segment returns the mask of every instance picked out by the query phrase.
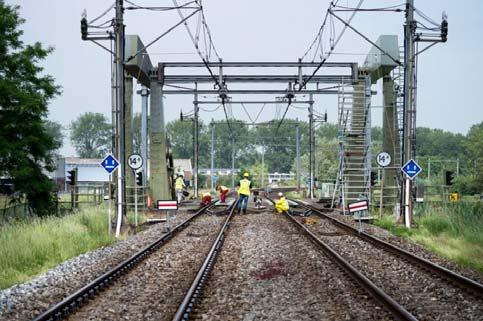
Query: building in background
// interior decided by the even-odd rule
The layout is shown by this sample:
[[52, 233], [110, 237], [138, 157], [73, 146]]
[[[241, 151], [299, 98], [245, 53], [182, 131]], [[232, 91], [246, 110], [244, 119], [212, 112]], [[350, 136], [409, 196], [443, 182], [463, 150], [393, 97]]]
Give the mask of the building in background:
[[[66, 157], [56, 159], [56, 169], [54, 173], [49, 173], [49, 175], [57, 185], [60, 192], [70, 191], [70, 186], [66, 180], [69, 171], [77, 168], [78, 174], [77, 180], [79, 185], [97, 186], [101, 186], [108, 182], [109, 182], [109, 175], [100, 164], [103, 159], [87, 159], [76, 157]], [[191, 181], [193, 176], [193, 170], [191, 166], [191, 159], [173, 159], [174, 172], [183, 174], [185, 179]], [[149, 160], [148, 162], [148, 169], [149, 167]]]

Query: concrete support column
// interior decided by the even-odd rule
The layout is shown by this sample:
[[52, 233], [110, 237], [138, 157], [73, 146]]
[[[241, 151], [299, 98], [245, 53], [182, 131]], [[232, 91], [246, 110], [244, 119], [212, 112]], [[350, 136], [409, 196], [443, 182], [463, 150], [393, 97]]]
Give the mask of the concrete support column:
[[162, 200], [171, 199], [170, 189], [168, 175], [166, 157], [166, 136], [164, 120], [164, 109], [163, 102], [162, 85], [156, 81], [152, 81], [150, 86], [151, 90], [150, 111], [149, 135], [150, 141], [149, 151], [150, 161], [150, 165], [149, 194], [154, 205], [157, 200]]
[[125, 139], [125, 154], [126, 152], [125, 164], [122, 166], [125, 170], [126, 194], [126, 202], [133, 203], [133, 198], [132, 200], [134, 182], [135, 178], [133, 172], [126, 162], [128, 162], [128, 158], [133, 152], [133, 78], [126, 75], [125, 78], [125, 112], [124, 116], [125, 122], [124, 121]]
[[382, 130], [383, 142], [383, 151], [384, 151], [390, 154], [392, 161], [390, 165], [383, 170], [385, 171], [383, 184], [384, 188], [383, 199], [384, 197], [384, 203], [392, 207], [397, 201], [397, 175], [399, 174], [401, 165], [400, 154], [400, 143], [398, 135], [397, 118], [397, 109], [395, 105], [395, 100], [394, 81], [391, 76], [387, 75], [383, 77], [383, 126]]

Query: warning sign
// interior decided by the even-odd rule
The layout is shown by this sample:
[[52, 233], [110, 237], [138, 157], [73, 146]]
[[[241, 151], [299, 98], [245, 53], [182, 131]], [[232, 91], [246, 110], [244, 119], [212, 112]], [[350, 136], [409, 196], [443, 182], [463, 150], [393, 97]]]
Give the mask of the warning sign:
[[449, 198], [451, 202], [457, 202], [459, 199], [459, 193], [457, 192], [454, 192], [450, 193], [450, 194]]

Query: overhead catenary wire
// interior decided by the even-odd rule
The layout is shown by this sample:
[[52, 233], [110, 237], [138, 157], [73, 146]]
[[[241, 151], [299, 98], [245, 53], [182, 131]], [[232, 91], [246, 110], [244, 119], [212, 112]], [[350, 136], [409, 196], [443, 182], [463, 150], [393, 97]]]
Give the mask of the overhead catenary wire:
[[131, 4], [134, 7], [125, 7], [125, 9], [130, 10], [137, 10], [141, 9], [155, 11], [168, 11], [178, 9], [197, 9], [200, 7], [196, 6], [189, 6], [192, 4], [196, 3], [195, 1], [191, 1], [186, 3], [179, 6], [172, 7], [168, 7], [164, 6], [165, 7], [157, 6], [150, 6], [148, 7], [139, 5], [133, 2], [128, 0], [123, 0], [127, 3]]
[[116, 2], [113, 2], [112, 5], [103, 12], [97, 17], [89, 21], [88, 24], [91, 24], [95, 22], [106, 15], [108, 13], [115, 7]]
[[[347, 27], [350, 23], [354, 17], [357, 12], [358, 11], [354, 11], [344, 26], [337, 38], [333, 44], [331, 44], [330, 50], [327, 54], [308, 78], [299, 86], [298, 91], [301, 91], [310, 80], [311, 80], [324, 64], [330, 56], [331, 52], [334, 50], [344, 33]], [[359, 2], [356, 8], [360, 8], [364, 1], [365, 0], [359, 0]], [[331, 5], [328, 10], [328, 15], [329, 13], [332, 17], [331, 11], [332, 7], [337, 4], [331, 4]]]

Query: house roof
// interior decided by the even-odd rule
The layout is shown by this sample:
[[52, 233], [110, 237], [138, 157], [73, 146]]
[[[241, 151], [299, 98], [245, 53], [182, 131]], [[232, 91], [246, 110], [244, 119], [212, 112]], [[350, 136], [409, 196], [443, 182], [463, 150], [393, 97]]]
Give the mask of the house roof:
[[102, 159], [83, 158], [77, 157], [65, 157], [65, 164], [68, 165], [68, 164], [72, 165], [99, 165], [102, 161]]

